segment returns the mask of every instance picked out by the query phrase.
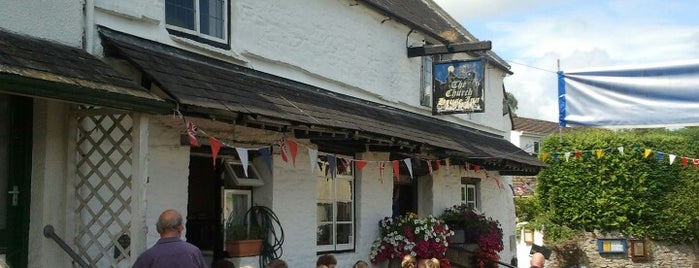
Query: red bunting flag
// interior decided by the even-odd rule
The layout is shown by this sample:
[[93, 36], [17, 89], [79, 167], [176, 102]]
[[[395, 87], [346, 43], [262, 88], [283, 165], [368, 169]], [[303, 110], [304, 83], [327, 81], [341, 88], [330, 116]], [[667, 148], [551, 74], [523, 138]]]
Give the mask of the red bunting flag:
[[441, 167], [441, 160], [437, 160], [436, 162], [435, 160], [435, 170], [439, 170]]
[[397, 160], [393, 160], [392, 163], [393, 170], [396, 180], [396, 181], [400, 180], [400, 174], [399, 161]]
[[574, 159], [580, 159], [581, 155], [581, 152], [579, 151], [575, 151], [574, 157], [576, 158]]
[[367, 161], [363, 160], [357, 160], [355, 161], [356, 167], [360, 172], [361, 172], [366, 165], [367, 163]]
[[698, 165], [699, 167], [699, 159], [693, 159], [693, 164], [696, 169]]
[[222, 143], [214, 137], [212, 136], [210, 136], [208, 137], [212, 153], [213, 162], [213, 166], [215, 169], [216, 165], [217, 156], [219, 152], [221, 147], [222, 147]]
[[197, 140], [196, 134], [197, 132], [197, 128], [194, 124], [193, 122], [187, 122], [187, 126], [186, 131], [188, 135], [189, 141], [191, 146], [197, 147], [201, 146], [200, 145]]
[[681, 159], [682, 166], [687, 166], [688, 162], [688, 158], [683, 156]]
[[295, 168], [295, 162], [297, 154], [298, 146], [298, 145], [295, 141], [291, 140], [289, 140], [288, 142], [287, 140], [288, 147], [291, 154], [292, 164]]
[[476, 173], [479, 172], [481, 167], [478, 165], [474, 165], [474, 170]]
[[289, 141], [283, 140], [279, 140], [281, 141], [277, 142], [278, 146], [280, 147], [281, 155], [283, 161], [288, 163], [289, 159], [290, 157], [292, 161], [292, 164], [295, 168], [295, 161], [297, 153], [298, 145], [295, 141], [291, 140]]

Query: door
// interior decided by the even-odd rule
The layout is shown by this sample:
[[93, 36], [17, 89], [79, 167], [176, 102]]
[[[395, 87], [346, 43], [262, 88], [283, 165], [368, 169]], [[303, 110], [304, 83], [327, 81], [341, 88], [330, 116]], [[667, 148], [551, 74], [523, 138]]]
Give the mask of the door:
[[32, 99], [10, 95], [0, 94], [0, 255], [3, 255], [11, 267], [27, 267], [28, 245], [28, 234], [29, 216], [31, 155], [32, 123]]

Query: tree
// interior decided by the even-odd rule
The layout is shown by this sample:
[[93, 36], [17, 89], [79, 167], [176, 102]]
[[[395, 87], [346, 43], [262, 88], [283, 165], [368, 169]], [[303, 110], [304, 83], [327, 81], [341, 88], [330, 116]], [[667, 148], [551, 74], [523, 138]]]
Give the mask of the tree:
[[516, 117], [516, 112], [518, 108], [518, 102], [516, 98], [513, 94], [509, 92], [505, 92], [505, 101], [513, 117]]
[[[699, 128], [687, 128], [674, 131], [663, 129], [624, 130], [616, 131], [601, 129], [583, 129], [550, 136], [543, 142], [541, 152], [550, 156], [544, 161], [550, 166], [539, 173], [537, 195], [545, 213], [539, 222], [562, 228], [566, 227], [575, 230], [619, 231], [628, 236], [645, 237], [683, 242], [699, 240], [699, 206], [696, 194], [699, 190], [699, 173], [692, 163], [683, 166], [681, 157], [699, 155]], [[557, 233], [546, 231], [547, 239], [558, 240]], [[677, 156], [676, 161], [670, 166], [669, 153]], [[571, 153], [567, 162], [565, 158], [566, 152]]]

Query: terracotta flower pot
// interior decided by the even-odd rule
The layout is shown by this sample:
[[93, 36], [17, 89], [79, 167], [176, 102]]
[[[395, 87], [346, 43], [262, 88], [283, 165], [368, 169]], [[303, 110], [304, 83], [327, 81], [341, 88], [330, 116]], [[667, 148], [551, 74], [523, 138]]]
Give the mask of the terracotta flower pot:
[[248, 240], [230, 241], [226, 241], [226, 250], [230, 258], [231, 257], [239, 257], [256, 256], [261, 254], [262, 246], [262, 240], [258, 239], [259, 240]]

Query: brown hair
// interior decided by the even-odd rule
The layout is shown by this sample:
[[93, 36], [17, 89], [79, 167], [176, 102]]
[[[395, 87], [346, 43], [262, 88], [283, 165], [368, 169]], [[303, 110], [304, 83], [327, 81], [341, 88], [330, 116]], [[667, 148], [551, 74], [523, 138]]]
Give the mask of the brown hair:
[[316, 263], [316, 266], [326, 265], [327, 266], [332, 265], [336, 265], [337, 263], [337, 261], [333, 254], [325, 254], [320, 256], [319, 256]]

